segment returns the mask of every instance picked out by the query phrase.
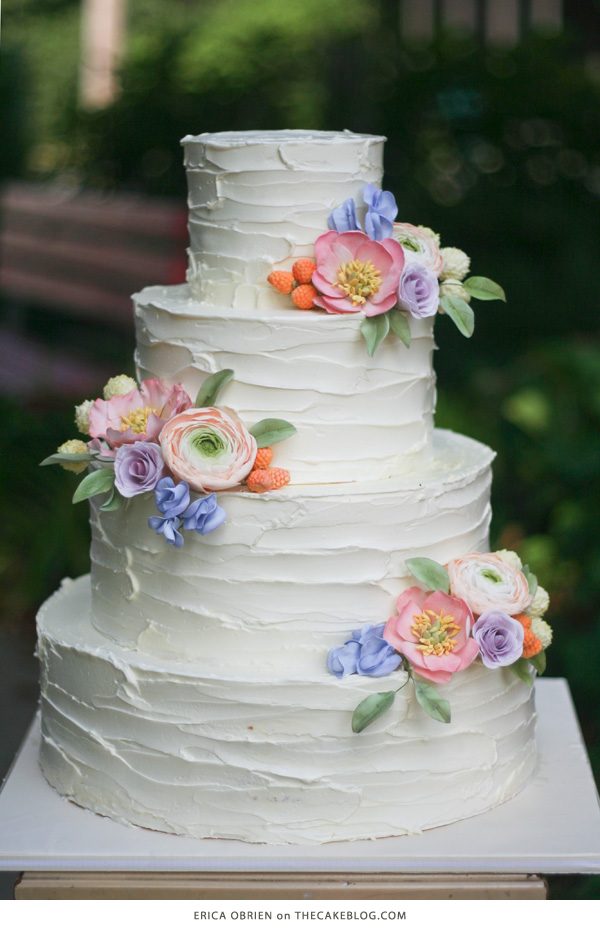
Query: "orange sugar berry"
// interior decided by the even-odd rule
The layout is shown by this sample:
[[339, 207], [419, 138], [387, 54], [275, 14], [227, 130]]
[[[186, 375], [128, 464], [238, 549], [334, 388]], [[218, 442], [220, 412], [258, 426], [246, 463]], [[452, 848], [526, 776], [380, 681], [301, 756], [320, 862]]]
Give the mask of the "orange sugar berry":
[[526, 614], [520, 614], [513, 617], [522, 624], [525, 630], [528, 630], [531, 626], [531, 619]]
[[254, 470], [248, 477], [247, 482], [247, 486], [249, 490], [255, 493], [263, 493], [267, 491], [277, 490], [290, 482], [290, 475], [289, 471], [279, 468], [267, 468]]
[[267, 446], [258, 450], [253, 467], [253, 471], [257, 469], [266, 469], [271, 463], [273, 456], [273, 452], [272, 448]]
[[293, 275], [298, 285], [308, 284], [311, 282], [313, 273], [316, 271], [316, 266], [314, 262], [307, 258], [299, 259], [294, 263], [292, 270]]
[[306, 310], [312, 309], [314, 306], [314, 300], [317, 295], [317, 290], [312, 284], [301, 284], [293, 290], [291, 295], [294, 303], [299, 309]]
[[268, 275], [267, 279], [270, 284], [282, 293], [287, 294], [291, 294], [294, 284], [294, 276], [291, 272], [279, 271], [273, 271]]
[[536, 655], [543, 650], [542, 643], [531, 630], [525, 630], [524, 644], [522, 656], [523, 658], [528, 659]]

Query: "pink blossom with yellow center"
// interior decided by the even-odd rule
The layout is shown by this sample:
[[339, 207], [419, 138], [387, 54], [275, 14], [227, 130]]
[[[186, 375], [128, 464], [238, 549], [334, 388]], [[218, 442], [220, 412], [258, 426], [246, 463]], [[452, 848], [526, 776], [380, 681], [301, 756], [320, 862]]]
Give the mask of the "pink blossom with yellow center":
[[114, 449], [122, 445], [142, 441], [158, 443], [162, 428], [172, 417], [192, 406], [192, 400], [181, 385], [169, 386], [157, 378], [143, 381], [139, 388], [124, 395], [114, 395], [109, 400], [97, 399], [92, 405], [89, 412], [89, 432], [93, 439], [103, 439]]
[[470, 607], [462, 600], [438, 591], [428, 595], [415, 585], [401, 594], [397, 602], [397, 615], [389, 619], [384, 630], [383, 637], [392, 646], [408, 661], [418, 675], [431, 681], [442, 683], [450, 681], [452, 675], [470, 665], [479, 652], [479, 645], [469, 636], [474, 619]]
[[396, 304], [398, 283], [405, 263], [404, 253], [400, 244], [391, 238], [374, 241], [360, 231], [348, 231], [340, 234], [333, 230], [319, 237], [315, 244], [315, 257], [317, 268], [312, 277], [313, 284], [320, 293], [314, 300], [315, 304], [332, 313], [344, 313], [363, 312], [367, 317], [384, 313]]

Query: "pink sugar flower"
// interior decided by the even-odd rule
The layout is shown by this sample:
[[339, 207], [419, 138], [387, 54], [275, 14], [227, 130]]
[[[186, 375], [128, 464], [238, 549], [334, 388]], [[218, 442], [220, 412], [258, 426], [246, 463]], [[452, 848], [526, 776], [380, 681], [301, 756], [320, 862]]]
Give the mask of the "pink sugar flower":
[[407, 660], [418, 675], [431, 681], [442, 683], [450, 681], [452, 675], [470, 665], [479, 652], [479, 644], [469, 636], [474, 619], [471, 610], [464, 601], [439, 591], [427, 594], [415, 585], [402, 593], [397, 600], [397, 615], [389, 619], [384, 629], [383, 638]]
[[115, 395], [108, 400], [98, 399], [92, 405], [89, 416], [90, 427], [89, 432], [93, 439], [103, 439], [114, 449], [122, 445], [142, 441], [158, 443], [162, 428], [171, 418], [192, 406], [192, 400], [181, 385], [169, 386], [157, 378], [142, 382], [138, 390], [133, 390], [124, 395]]
[[395, 239], [387, 238], [376, 242], [360, 231], [348, 231], [340, 234], [333, 230], [320, 236], [315, 242], [315, 256], [317, 268], [312, 277], [312, 282], [320, 293], [314, 300], [315, 304], [332, 313], [350, 313], [363, 311], [367, 317], [384, 313], [397, 303], [397, 289], [405, 261], [403, 249]]

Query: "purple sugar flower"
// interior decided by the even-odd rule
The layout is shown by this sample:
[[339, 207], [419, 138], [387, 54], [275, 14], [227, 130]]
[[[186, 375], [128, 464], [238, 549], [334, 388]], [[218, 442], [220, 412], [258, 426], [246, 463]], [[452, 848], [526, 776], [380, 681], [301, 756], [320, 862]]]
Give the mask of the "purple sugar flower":
[[327, 658], [327, 669], [338, 678], [342, 678], [349, 674], [367, 675], [371, 677], [382, 677], [396, 670], [402, 661], [402, 657], [383, 639], [384, 622], [376, 626], [372, 624], [366, 624], [359, 630], [353, 631], [351, 639], [347, 640], [344, 646], [331, 649]]
[[204, 535], [216, 529], [223, 523], [226, 518], [226, 513], [224, 509], [217, 504], [217, 499], [215, 493], [212, 493], [203, 498], [199, 498], [191, 503], [182, 515], [183, 517], [184, 529], [190, 529], [195, 530], [200, 534]]
[[398, 304], [401, 309], [408, 310], [414, 318], [423, 318], [432, 316], [437, 312], [439, 304], [439, 283], [437, 277], [424, 265], [417, 261], [413, 261], [406, 264], [402, 273], [398, 289]]
[[151, 516], [148, 520], [148, 526], [159, 534], [163, 535], [166, 541], [178, 548], [182, 547], [184, 543], [183, 537], [178, 530], [181, 525], [181, 520], [178, 516], [172, 517]]
[[172, 478], [168, 477], [162, 479], [156, 484], [155, 493], [155, 497], [157, 508], [165, 517], [169, 519], [180, 516], [187, 508], [190, 503], [190, 495], [189, 486], [186, 481], [181, 481], [176, 485]]
[[351, 231], [363, 230], [356, 216], [356, 206], [353, 198], [348, 198], [341, 206], [334, 209], [328, 219], [328, 223], [329, 229], [334, 230], [340, 233]]
[[368, 211], [365, 220], [365, 231], [369, 237], [377, 241], [391, 237], [393, 230], [393, 222], [397, 215], [398, 209], [394, 196], [391, 192], [379, 190], [369, 184], [364, 186], [363, 198], [368, 207]]
[[123, 497], [130, 498], [142, 493], [154, 490], [164, 470], [164, 462], [160, 447], [156, 443], [141, 441], [129, 445], [124, 445], [117, 448], [114, 459], [115, 477], [115, 486], [117, 490]]
[[484, 665], [489, 668], [494, 668], [511, 665], [522, 656], [524, 636], [524, 629], [520, 622], [500, 610], [488, 610], [479, 617], [472, 629], [472, 634], [479, 646], [482, 660]]

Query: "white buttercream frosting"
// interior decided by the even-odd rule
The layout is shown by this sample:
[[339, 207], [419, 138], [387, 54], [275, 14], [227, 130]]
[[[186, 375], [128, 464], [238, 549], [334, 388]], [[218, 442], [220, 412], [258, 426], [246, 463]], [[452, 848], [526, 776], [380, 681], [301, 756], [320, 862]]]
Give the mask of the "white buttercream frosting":
[[321, 667], [306, 675], [293, 668], [216, 668], [204, 658], [190, 664], [158, 659], [114, 645], [89, 624], [89, 581], [86, 577], [66, 584], [41, 610], [38, 620], [43, 712], [41, 763], [46, 777], [63, 795], [88, 808], [123, 822], [196, 837], [224, 837], [256, 842], [308, 844], [414, 833], [478, 814], [513, 796], [522, 786], [535, 766], [533, 691], [505, 669], [489, 670], [477, 662], [438, 689], [452, 703], [452, 722], [446, 725], [430, 719], [415, 701], [410, 685], [400, 691], [392, 708], [358, 737], [349, 729], [353, 709], [366, 695], [382, 690], [382, 680], [354, 675], [339, 681]]
[[426, 449], [430, 441], [435, 403], [435, 378], [432, 365], [434, 345], [432, 319], [410, 320], [412, 343], [409, 351], [394, 334], [387, 337], [370, 360], [355, 314], [335, 315], [314, 311], [279, 310], [255, 312], [211, 308], [194, 300], [187, 286], [148, 288], [134, 297], [137, 347], [136, 360], [140, 379], [158, 377], [170, 383], [181, 382], [193, 398], [207, 375], [228, 367], [236, 374], [218, 400], [235, 409], [249, 426], [263, 418], [280, 417], [291, 421], [297, 429], [296, 435], [277, 446], [275, 464], [290, 471], [292, 484], [377, 480], [402, 474], [407, 468], [406, 457]]
[[366, 182], [381, 187], [384, 137], [342, 132], [315, 132], [300, 129], [268, 132], [207, 133], [183, 138], [188, 188], [190, 243], [190, 266], [188, 279], [197, 300], [219, 308], [235, 307], [246, 311], [274, 306], [289, 307], [292, 303], [267, 285], [267, 276], [274, 267], [290, 269], [296, 258], [314, 256], [314, 241], [328, 229], [327, 221], [331, 211], [349, 197], [354, 197], [359, 207], [363, 204], [362, 193]]

